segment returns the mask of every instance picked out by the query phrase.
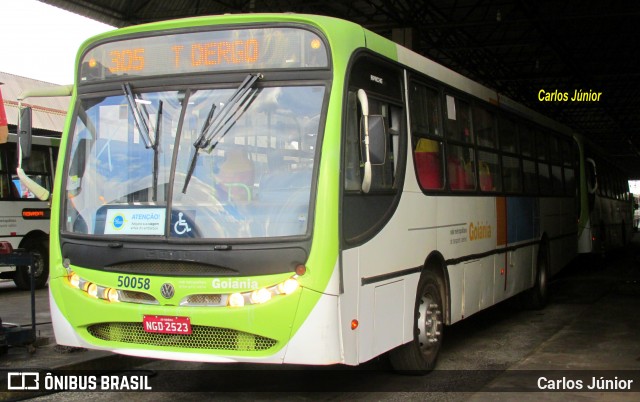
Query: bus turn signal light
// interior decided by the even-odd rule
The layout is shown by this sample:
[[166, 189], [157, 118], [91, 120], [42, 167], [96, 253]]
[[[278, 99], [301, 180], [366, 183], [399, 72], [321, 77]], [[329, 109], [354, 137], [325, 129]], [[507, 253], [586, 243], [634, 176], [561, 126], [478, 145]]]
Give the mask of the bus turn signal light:
[[295, 273], [299, 276], [303, 276], [306, 272], [306, 266], [302, 264], [298, 264], [295, 269]]

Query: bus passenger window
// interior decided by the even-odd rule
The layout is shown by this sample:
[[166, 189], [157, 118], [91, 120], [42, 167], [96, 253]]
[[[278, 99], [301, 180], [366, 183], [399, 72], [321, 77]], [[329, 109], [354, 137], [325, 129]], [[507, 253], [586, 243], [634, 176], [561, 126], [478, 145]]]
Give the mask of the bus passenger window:
[[[52, 179], [50, 160], [49, 157], [49, 151], [47, 147], [33, 146], [31, 157], [23, 168], [28, 177], [50, 192]], [[16, 161], [15, 151], [9, 151], [9, 157], [12, 162], [11, 172], [14, 172], [10, 183], [14, 198], [29, 199], [34, 199], [37, 197], [19, 182], [20, 180], [15, 172], [17, 167]]]
[[416, 169], [420, 186], [424, 189], [441, 189], [443, 184], [441, 163], [442, 147], [442, 142], [438, 142], [430, 139], [421, 138], [417, 141], [417, 145], [414, 153], [415, 159]]
[[469, 104], [450, 95], [446, 95], [446, 133], [449, 140], [453, 140], [457, 142], [468, 143], [473, 143], [473, 134], [471, 128], [470, 109]]
[[573, 168], [564, 168], [565, 188], [565, 194], [568, 195], [572, 196], [576, 194], [576, 189], [575, 172]]
[[535, 134], [536, 152], [538, 160], [548, 160], [548, 153], [549, 135], [545, 132], [540, 131], [536, 131]]
[[443, 148], [441, 124], [441, 115], [438, 91], [419, 84], [414, 83], [410, 95], [411, 121], [415, 166], [419, 184], [422, 189], [442, 189], [444, 182], [443, 177], [442, 160]]
[[449, 145], [448, 150], [447, 167], [449, 186], [452, 190], [471, 190], [475, 189], [475, 161], [474, 150], [471, 148], [454, 145]]
[[514, 153], [514, 154], [518, 152], [517, 141], [517, 126], [515, 122], [511, 119], [504, 116], [499, 117], [499, 137], [500, 145], [501, 149], [505, 152]]
[[522, 155], [528, 157], [534, 157], [534, 136], [533, 132], [529, 126], [523, 124], [519, 126], [519, 142]]
[[483, 147], [496, 148], [496, 132], [495, 115], [484, 108], [478, 106], [474, 106], [473, 115], [474, 131], [476, 134], [478, 145]]
[[494, 153], [479, 151], [478, 155], [479, 163], [479, 180], [480, 190], [490, 192], [501, 191], [502, 188], [499, 162], [498, 155]]
[[411, 125], [413, 135], [422, 137], [431, 136], [435, 136], [442, 137], [441, 124], [441, 115], [439, 99], [439, 95], [436, 90], [417, 84], [413, 84], [410, 101], [411, 113]]
[[548, 195], [552, 193], [552, 187], [550, 174], [549, 169], [549, 164], [539, 162], [538, 165], [539, 179], [540, 193], [543, 195]]
[[536, 172], [536, 166], [534, 162], [530, 160], [522, 160], [523, 166], [524, 181], [523, 181], [525, 193], [532, 194], [536, 194], [538, 191], [538, 180]]
[[518, 193], [522, 191], [522, 181], [520, 175], [520, 166], [519, 159], [515, 157], [503, 156], [502, 161], [502, 171], [504, 186], [504, 190], [509, 193]]
[[562, 166], [551, 165], [551, 178], [553, 189], [554, 194], [560, 195], [564, 193], [564, 186], [562, 172]]

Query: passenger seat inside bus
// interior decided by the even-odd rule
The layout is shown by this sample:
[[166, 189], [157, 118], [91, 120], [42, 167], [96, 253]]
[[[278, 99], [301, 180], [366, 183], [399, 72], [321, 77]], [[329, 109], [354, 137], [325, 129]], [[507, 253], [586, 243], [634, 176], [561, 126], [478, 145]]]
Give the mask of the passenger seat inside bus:
[[423, 138], [420, 138], [417, 143], [415, 151], [415, 157], [416, 169], [421, 187], [425, 189], [442, 189], [441, 161], [439, 152], [440, 148], [436, 141]]
[[449, 185], [452, 190], [462, 190], [466, 188], [467, 176], [465, 167], [465, 163], [464, 159], [454, 155], [450, 155], [447, 159], [447, 169], [448, 173]]

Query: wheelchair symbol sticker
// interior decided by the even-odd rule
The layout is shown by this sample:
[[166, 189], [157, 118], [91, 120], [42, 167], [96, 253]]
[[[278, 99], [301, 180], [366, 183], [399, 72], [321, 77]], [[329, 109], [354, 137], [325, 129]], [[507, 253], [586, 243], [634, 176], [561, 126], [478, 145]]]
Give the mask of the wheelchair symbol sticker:
[[182, 235], [192, 231], [187, 221], [183, 219], [183, 214], [181, 211], [178, 216], [178, 219], [174, 225], [174, 232], [178, 235]]

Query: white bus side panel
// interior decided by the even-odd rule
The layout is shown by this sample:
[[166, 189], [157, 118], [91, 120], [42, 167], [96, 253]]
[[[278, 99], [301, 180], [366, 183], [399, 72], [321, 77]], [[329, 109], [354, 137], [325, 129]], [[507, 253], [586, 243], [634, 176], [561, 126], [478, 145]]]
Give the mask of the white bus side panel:
[[35, 201], [1, 201], [0, 204], [2, 208], [0, 212], [0, 240], [10, 242], [13, 248], [18, 248], [23, 238], [28, 234], [34, 231], [40, 231], [46, 234], [49, 234], [50, 223], [49, 219], [25, 219], [21, 216], [24, 208], [46, 209], [50, 208], [47, 202]]
[[549, 242], [550, 264], [549, 274], [553, 275], [559, 272], [577, 253], [578, 240], [577, 235], [577, 216], [575, 210], [575, 201], [571, 198], [552, 198], [540, 198], [540, 226], [543, 234], [545, 233]]

